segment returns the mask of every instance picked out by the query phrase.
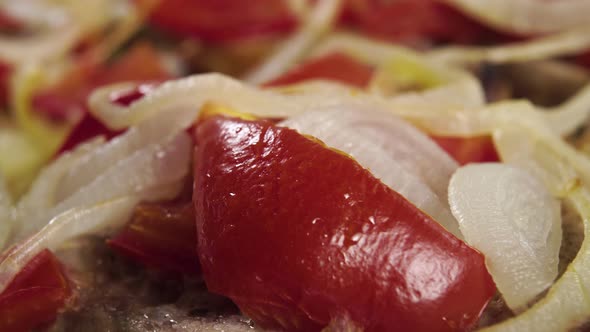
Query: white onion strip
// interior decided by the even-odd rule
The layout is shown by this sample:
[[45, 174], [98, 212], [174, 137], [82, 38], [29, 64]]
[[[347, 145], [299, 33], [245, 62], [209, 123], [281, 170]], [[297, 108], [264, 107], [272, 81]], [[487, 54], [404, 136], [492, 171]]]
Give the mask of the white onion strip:
[[269, 81], [285, 72], [291, 66], [321, 37], [331, 29], [334, 22], [337, 18], [342, 2], [341, 0], [319, 0], [298, 32], [284, 42], [279, 48], [277, 52], [273, 54], [244, 78], [245, 81], [250, 83], [259, 84]]
[[590, 27], [581, 27], [575, 29], [536, 38], [529, 41], [517, 42], [502, 46], [484, 47], [452, 47], [436, 49], [428, 53], [427, 58], [444, 63], [463, 64], [486, 62], [499, 64], [504, 63], [508, 63], [525, 62], [575, 54], [580, 53], [590, 48]]
[[510, 0], [445, 0], [445, 1], [488, 24], [501, 30], [520, 34], [531, 35], [558, 31], [575, 27], [588, 23], [587, 19], [590, 14], [590, 2], [583, 0], [550, 1], [528, 0], [520, 0], [516, 1]]
[[177, 183], [187, 174], [190, 161], [190, 152], [192, 144], [188, 134], [182, 132], [166, 139], [162, 143], [149, 145], [114, 163], [105, 171], [70, 196], [41, 214], [36, 214], [32, 217], [19, 216], [20, 226], [16, 235], [16, 240], [28, 237], [40, 229], [47, 223], [48, 219], [72, 208], [91, 205], [117, 197], [124, 196], [130, 196], [142, 199], [166, 199], [171, 194], [169, 190], [157, 190], [158, 188], [168, 186]]
[[561, 105], [546, 110], [543, 114], [546, 119], [546, 121], [557, 134], [564, 136], [570, 135], [587, 122], [590, 115], [590, 84], [587, 84], [571, 98]]
[[57, 190], [56, 197], [57, 200], [62, 200], [69, 196], [93, 180], [116, 163], [134, 153], [140, 149], [150, 145], [160, 143], [163, 139], [181, 131], [189, 127], [194, 121], [194, 110], [177, 109], [170, 112], [160, 114], [144, 121], [136, 126], [130, 128], [123, 134], [116, 137], [93, 152], [82, 157], [69, 170]]
[[11, 197], [7, 189], [5, 184], [4, 177], [0, 173], [0, 250], [3, 249], [5, 244], [11, 235], [14, 224], [14, 209]]
[[55, 250], [65, 242], [78, 236], [103, 233], [108, 229], [121, 227], [129, 218], [139, 199], [134, 197], [123, 197], [92, 205], [88, 207], [79, 207], [63, 212], [55, 217], [42, 229], [33, 236], [18, 244], [8, 251], [8, 255], [0, 262], [0, 293], [5, 289], [19, 271], [33, 258], [44, 249]]
[[482, 252], [485, 256], [487, 266], [499, 290], [509, 307], [516, 311], [522, 309], [539, 294], [552, 284], [558, 273], [559, 253], [562, 238], [560, 207], [559, 203], [541, 182], [528, 173], [518, 168], [498, 163], [469, 164], [458, 169], [451, 179], [449, 187], [449, 200], [452, 212], [459, 223], [459, 227], [467, 243]]

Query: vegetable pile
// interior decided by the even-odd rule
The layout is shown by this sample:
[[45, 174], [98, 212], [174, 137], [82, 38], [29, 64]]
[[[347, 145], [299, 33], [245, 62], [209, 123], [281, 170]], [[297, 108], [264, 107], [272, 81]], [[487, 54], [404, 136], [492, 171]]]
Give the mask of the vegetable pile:
[[590, 13], [588, 1], [367, 0], [215, 1], [102, 0], [80, 1], [17, 0], [0, 3], [0, 331], [147, 330], [166, 331], [207, 330], [358, 331], [567, 331], [583, 328], [590, 319], [590, 241], [590, 166], [588, 124], [590, 112], [590, 29], [584, 20]]

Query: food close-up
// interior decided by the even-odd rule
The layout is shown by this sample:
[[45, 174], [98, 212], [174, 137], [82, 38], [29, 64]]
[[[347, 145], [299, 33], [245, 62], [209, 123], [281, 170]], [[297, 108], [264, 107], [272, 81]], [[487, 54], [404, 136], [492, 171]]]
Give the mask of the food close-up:
[[124, 332], [253, 331], [322, 332], [440, 331], [590, 331], [590, 214], [590, 0], [5, 0], [0, 2], [0, 332], [119, 331]]

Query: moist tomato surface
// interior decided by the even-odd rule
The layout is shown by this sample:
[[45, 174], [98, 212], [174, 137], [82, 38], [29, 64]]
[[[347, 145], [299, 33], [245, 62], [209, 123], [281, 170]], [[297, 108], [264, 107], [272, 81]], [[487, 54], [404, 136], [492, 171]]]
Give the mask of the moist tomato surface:
[[214, 116], [201, 122], [196, 133], [199, 146], [195, 155], [195, 184], [194, 200], [197, 222], [199, 255], [205, 280], [210, 290], [230, 297], [243, 312], [264, 328], [298, 331], [319, 331], [333, 319], [345, 317], [367, 331], [450, 331], [467, 329], [473, 326], [496, 289], [484, 265], [483, 256], [446, 231], [431, 218], [370, 174], [352, 159], [292, 130], [278, 127], [267, 121], [248, 121]]

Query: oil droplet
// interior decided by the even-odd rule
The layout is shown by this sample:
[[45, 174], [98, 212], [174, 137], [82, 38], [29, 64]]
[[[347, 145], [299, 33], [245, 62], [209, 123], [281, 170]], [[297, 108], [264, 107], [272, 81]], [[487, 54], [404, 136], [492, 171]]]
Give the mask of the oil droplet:
[[351, 240], [354, 242], [358, 242], [361, 238], [363, 236], [359, 233], [354, 234], [351, 238]]

